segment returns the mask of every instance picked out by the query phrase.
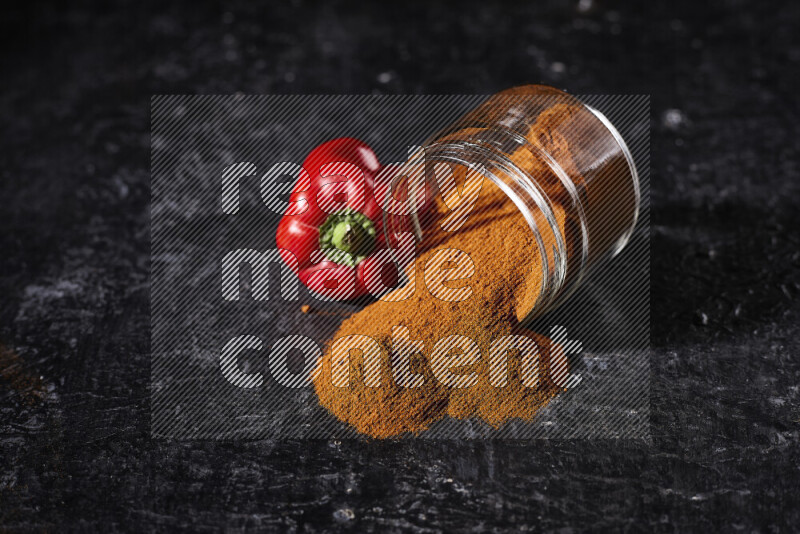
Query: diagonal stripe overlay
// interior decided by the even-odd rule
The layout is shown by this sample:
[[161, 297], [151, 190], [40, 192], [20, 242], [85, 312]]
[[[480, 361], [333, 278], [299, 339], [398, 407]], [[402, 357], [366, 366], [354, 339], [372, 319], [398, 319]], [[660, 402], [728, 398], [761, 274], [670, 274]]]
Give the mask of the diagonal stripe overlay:
[[[384, 96], [349, 95], [279, 96], [156, 95], [151, 98], [151, 433], [155, 438], [208, 439], [358, 438], [358, 434], [319, 406], [310, 382], [318, 359], [344, 317], [362, 308], [371, 298], [342, 303], [311, 294], [276, 258], [263, 253], [275, 250], [275, 232], [282, 213], [274, 211], [287, 197], [272, 192], [286, 189], [292, 173], [314, 147], [335, 137], [356, 137], [372, 146], [383, 165], [406, 162], [410, 147], [421, 146], [434, 135], [489, 98], [484, 95]], [[459, 420], [444, 417], [416, 439], [475, 439], [606, 438], [649, 439], [650, 309], [649, 97], [641, 95], [585, 95], [578, 98], [602, 114], [625, 141], [638, 174], [640, 202], [637, 222], [621, 252], [582, 274], [574, 292], [556, 308], [523, 322], [527, 329], [553, 337], [554, 326], [563, 337], [563, 360], [554, 368], [580, 376], [580, 381], [553, 399], [530, 421], [514, 420], [497, 429], [475, 419]], [[459, 265], [458, 273], [466, 276], [475, 269], [454, 251], [446, 251], [432, 262], [436, 265]], [[468, 202], [480, 189], [475, 184], [448, 189], [448, 202]], [[588, 230], [590, 243], [613, 231], [610, 219], [593, 221]], [[233, 251], [248, 251], [227, 268], [235, 283], [224, 289], [225, 257]], [[464, 288], [445, 291], [436, 297], [456, 303], [470, 294]], [[481, 214], [454, 210], [456, 227]], [[375, 365], [369, 375], [375, 384], [387, 379]], [[580, 229], [570, 228], [566, 239], [581, 243]], [[606, 210], [621, 210], [622, 200], [611, 198]], [[444, 342], [449, 347], [470, 346], [455, 337]], [[353, 351], [358, 339], [341, 345]], [[502, 366], [492, 370], [500, 384]], [[303, 313], [302, 305], [310, 305], [316, 313]], [[469, 349], [460, 356], [464, 361], [474, 356]], [[236, 184], [234, 197], [222, 193]], [[470, 381], [453, 379], [453, 384], [464, 385]], [[530, 362], [539, 362], [531, 350]]]

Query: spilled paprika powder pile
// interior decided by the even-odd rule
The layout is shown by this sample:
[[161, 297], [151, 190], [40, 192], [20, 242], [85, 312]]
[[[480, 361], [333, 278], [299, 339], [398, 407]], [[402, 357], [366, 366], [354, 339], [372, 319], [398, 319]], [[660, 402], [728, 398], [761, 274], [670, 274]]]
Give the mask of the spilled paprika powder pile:
[[[336, 334], [335, 339], [353, 335], [369, 336], [381, 346], [381, 387], [370, 387], [365, 384], [364, 355], [355, 349], [349, 353], [349, 383], [345, 388], [334, 385], [331, 371], [334, 354], [329, 343], [320, 364], [321, 370], [314, 383], [320, 403], [338, 418], [368, 436], [382, 438], [423, 430], [445, 415], [460, 418], [479, 417], [496, 427], [514, 417], [529, 418], [560, 390], [547, 378], [537, 390], [522, 386], [518, 357], [509, 358], [509, 384], [498, 389], [489, 383], [488, 358], [492, 341], [504, 335], [519, 333], [530, 336], [540, 347], [540, 375], [547, 377], [549, 339], [517, 329], [516, 310], [528, 307], [527, 300], [537, 293], [540, 266], [537, 247], [532, 238], [519, 238], [530, 233], [526, 221], [505, 194], [486, 180], [471, 218], [458, 232], [442, 234], [433, 247], [421, 253], [408, 273], [415, 278], [415, 291], [408, 299], [396, 302], [377, 301], [345, 320]], [[447, 302], [431, 294], [424, 280], [425, 265], [435, 253], [444, 249], [458, 249], [468, 254], [475, 266], [475, 274], [468, 279], [473, 294], [462, 302]], [[464, 373], [477, 372], [478, 383], [466, 388], [454, 388], [440, 383], [431, 368], [430, 352], [439, 340], [454, 333], [473, 339], [484, 356], [477, 364], [462, 367]], [[422, 387], [402, 387], [393, 380], [391, 355], [393, 327], [407, 327], [410, 339], [422, 341], [425, 350], [411, 358], [411, 370], [425, 377]], [[348, 354], [336, 354], [340, 358]]]

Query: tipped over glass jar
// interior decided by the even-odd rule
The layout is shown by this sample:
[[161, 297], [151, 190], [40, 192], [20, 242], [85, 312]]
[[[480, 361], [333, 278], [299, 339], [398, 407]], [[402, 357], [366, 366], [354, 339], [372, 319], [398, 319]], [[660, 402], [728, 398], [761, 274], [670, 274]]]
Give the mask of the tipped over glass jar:
[[[536, 243], [541, 265], [537, 295], [516, 313], [520, 320], [537, 316], [560, 305], [582, 282], [591, 268], [603, 260], [619, 253], [630, 239], [637, 221], [641, 202], [639, 180], [632, 155], [620, 133], [603, 114], [563, 91], [547, 86], [529, 85], [500, 92], [430, 138], [395, 175], [391, 192], [406, 208], [384, 211], [384, 227], [388, 243], [396, 243], [399, 236], [411, 232], [422, 246], [432, 229], [454, 231], [468, 219], [482, 180], [487, 179], [505, 193], [526, 220]], [[444, 211], [431, 208], [438, 202], [450, 208]]]

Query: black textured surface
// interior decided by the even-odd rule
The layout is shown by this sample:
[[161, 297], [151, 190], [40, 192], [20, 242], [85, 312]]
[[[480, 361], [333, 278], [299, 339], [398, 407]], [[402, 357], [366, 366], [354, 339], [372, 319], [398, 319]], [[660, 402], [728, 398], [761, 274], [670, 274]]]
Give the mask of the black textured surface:
[[[0, 338], [3, 344], [0, 415], [0, 528], [10, 530], [270, 529], [316, 531], [330, 528], [447, 530], [530, 529], [788, 532], [800, 525], [800, 328], [800, 269], [797, 81], [799, 4], [760, 2], [685, 2], [644, 9], [640, 4], [549, 2], [503, 8], [493, 3], [455, 3], [424, 9], [404, 4], [382, 11], [335, 3], [258, 10], [253, 3], [148, 9], [133, 1], [97, 11], [74, 4], [68, 11], [32, 6], [2, 12], [0, 193], [4, 201], [0, 219]], [[542, 441], [527, 444], [503, 442], [169, 442], [149, 439], [148, 193], [149, 96], [155, 93], [213, 92], [490, 93], [516, 84], [541, 81], [579, 93], [649, 93], [653, 95], [652, 254], [652, 442]]]

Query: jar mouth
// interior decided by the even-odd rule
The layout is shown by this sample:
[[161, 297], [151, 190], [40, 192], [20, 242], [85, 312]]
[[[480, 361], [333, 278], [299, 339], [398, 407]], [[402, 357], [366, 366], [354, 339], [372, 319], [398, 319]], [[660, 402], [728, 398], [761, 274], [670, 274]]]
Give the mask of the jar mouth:
[[[550, 309], [558, 298], [567, 280], [568, 266], [568, 258], [567, 247], [549, 199], [543, 192], [537, 190], [537, 184], [528, 177], [525, 172], [511, 162], [501, 160], [487, 164], [486, 177], [502, 190], [515, 205], [523, 216], [532, 232], [541, 258], [542, 270], [539, 293], [533, 305], [520, 319], [532, 318], [531, 314], [538, 315]], [[543, 216], [546, 223], [542, 229], [534, 216], [532, 210], [538, 210]], [[503, 174], [513, 177], [514, 183], [509, 183], [502, 179]], [[554, 242], [551, 248], [547, 246], [546, 242]], [[535, 207], [530, 204], [530, 199], [534, 199]], [[545, 239], [546, 233], [551, 239]], [[517, 189], [522, 188], [522, 192]]]
[[[399, 175], [424, 177], [426, 186], [434, 189], [432, 196], [440, 194], [434, 179], [430, 181], [430, 171], [437, 162], [468, 168], [477, 172], [497, 186], [514, 204], [522, 215], [532, 232], [542, 263], [542, 275], [537, 299], [521, 318], [530, 317], [532, 312], [539, 313], [548, 309], [559, 296], [567, 278], [567, 266], [568, 262], [567, 245], [561, 232], [550, 200], [533, 179], [503, 154], [480, 143], [456, 142], [432, 143], [414, 154]], [[424, 226], [417, 210], [423, 208], [412, 194], [408, 200], [414, 205], [405, 229], [410, 229], [419, 243], [424, 239]], [[384, 212], [384, 229], [388, 243], [392, 243], [396, 227]], [[533, 211], [539, 212], [544, 220], [544, 228], [540, 228]], [[554, 243], [551, 249], [546, 243]]]

